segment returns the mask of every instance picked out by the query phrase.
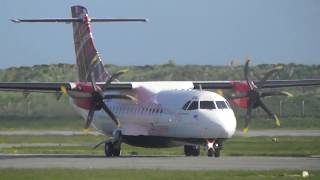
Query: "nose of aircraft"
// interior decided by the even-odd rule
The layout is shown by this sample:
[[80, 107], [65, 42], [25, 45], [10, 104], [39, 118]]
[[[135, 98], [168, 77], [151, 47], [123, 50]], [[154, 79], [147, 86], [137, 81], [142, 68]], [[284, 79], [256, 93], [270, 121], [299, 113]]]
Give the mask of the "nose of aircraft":
[[221, 116], [223, 117], [219, 117], [219, 122], [222, 127], [222, 129], [224, 132], [225, 137], [229, 138], [232, 137], [236, 130], [236, 119], [233, 113], [232, 114]]
[[208, 133], [206, 134], [210, 137], [215, 138], [228, 138], [232, 137], [235, 132], [236, 128], [236, 119], [234, 114], [232, 110], [222, 110], [219, 112], [207, 112], [203, 114], [206, 118], [210, 124], [210, 128], [208, 128]]

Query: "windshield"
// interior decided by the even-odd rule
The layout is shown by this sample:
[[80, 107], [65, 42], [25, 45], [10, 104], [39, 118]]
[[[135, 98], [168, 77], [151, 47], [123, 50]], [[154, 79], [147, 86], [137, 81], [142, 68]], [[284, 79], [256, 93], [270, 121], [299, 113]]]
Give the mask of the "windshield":
[[184, 110], [186, 110], [189, 105], [191, 101], [187, 101], [189, 102], [186, 102], [182, 108]]
[[216, 101], [216, 106], [217, 104], [218, 109], [228, 109], [228, 108], [227, 104], [223, 101]]
[[193, 101], [188, 108], [188, 110], [194, 110], [198, 109], [198, 101]]
[[213, 101], [200, 101], [200, 109], [216, 109], [215, 105]]

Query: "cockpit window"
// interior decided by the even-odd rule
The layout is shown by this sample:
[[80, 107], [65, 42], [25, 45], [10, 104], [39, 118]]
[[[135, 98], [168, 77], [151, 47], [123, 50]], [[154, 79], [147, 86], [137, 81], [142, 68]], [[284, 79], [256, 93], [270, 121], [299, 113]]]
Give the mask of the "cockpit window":
[[186, 110], [189, 105], [191, 101], [188, 101], [187, 104], [186, 102], [182, 108], [184, 110]]
[[228, 106], [229, 109], [233, 109], [232, 108], [230, 104], [228, 101], [225, 101]]
[[194, 110], [198, 109], [198, 101], [193, 101], [188, 108], [188, 110]]
[[200, 101], [200, 109], [216, 109], [215, 105], [213, 101]]
[[216, 101], [216, 106], [217, 104], [218, 109], [228, 109], [228, 107], [224, 101]]

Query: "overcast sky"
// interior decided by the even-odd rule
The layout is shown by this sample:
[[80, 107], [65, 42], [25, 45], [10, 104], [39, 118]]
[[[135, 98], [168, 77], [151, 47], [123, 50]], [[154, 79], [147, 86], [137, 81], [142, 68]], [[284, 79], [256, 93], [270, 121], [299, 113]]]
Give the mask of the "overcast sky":
[[1, 0], [0, 34], [1, 38], [0, 68], [5, 68], [13, 66], [28, 66], [36, 64], [71, 63], [75, 62], [72, 33], [71, 24], [15, 24], [10, 22], [9, 18], [23, 18], [70, 17], [70, 5], [83, 5], [87, 7], [91, 17], [107, 18], [116, 17], [144, 17], [149, 19], [149, 23], [124, 23], [110, 24], [102, 23], [93, 25], [93, 29], [96, 45], [105, 63], [123, 65], [137, 65], [166, 63], [171, 59], [175, 60], [177, 64], [200, 64], [223, 65], [228, 64], [231, 60], [238, 59], [242, 64], [246, 56], [250, 56], [254, 64], [267, 63], [286, 63], [319, 64], [320, 60], [320, 0], [314, 0], [219, 0], [163, 0], [159, 1], [145, 0], [100, 0], [76, 1], [56, 0], [52, 1], [40, 0]]

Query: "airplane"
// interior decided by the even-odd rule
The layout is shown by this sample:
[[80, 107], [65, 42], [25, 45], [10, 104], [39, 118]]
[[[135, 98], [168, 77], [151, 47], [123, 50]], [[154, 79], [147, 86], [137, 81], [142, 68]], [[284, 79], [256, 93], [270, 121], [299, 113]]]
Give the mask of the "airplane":
[[[280, 127], [280, 122], [277, 116], [262, 102], [264, 97], [277, 95], [288, 96], [288, 92], [276, 90], [263, 90], [273, 88], [320, 85], [320, 79], [292, 80], [268, 80], [272, 74], [280, 70], [280, 66], [275, 67], [266, 73], [261, 81], [251, 80], [249, 73], [249, 59], [244, 67], [245, 80], [225, 81], [159, 81], [137, 82], [119, 82], [118, 78], [127, 71], [122, 70], [112, 74], [105, 70], [103, 63], [95, 46], [91, 26], [94, 22], [147, 22], [147, 19], [108, 19], [90, 18], [85, 7], [77, 5], [71, 7], [72, 17], [63, 19], [11, 19], [15, 23], [22, 23], [26, 22], [37, 23], [63, 23], [72, 24], [78, 76], [78, 82], [53, 83], [29, 82], [0, 82], [0, 91], [32, 92], [66, 94], [69, 98], [71, 104], [85, 120], [85, 131], [91, 126], [106, 136], [106, 140], [97, 144], [95, 148], [103, 144], [106, 157], [116, 157], [121, 155], [121, 144], [125, 143], [130, 145], [149, 148], [157, 148], [179, 146], [183, 146], [185, 156], [200, 156], [200, 146], [205, 145], [208, 157], [219, 157], [224, 141], [234, 135], [237, 124], [235, 115], [230, 102], [237, 106], [247, 109], [244, 131], [247, 132], [251, 119], [251, 113], [254, 108], [261, 107], [268, 115], [274, 119], [276, 125]], [[213, 92], [214, 89], [229, 90], [233, 92], [227, 99], [221, 94]]]

